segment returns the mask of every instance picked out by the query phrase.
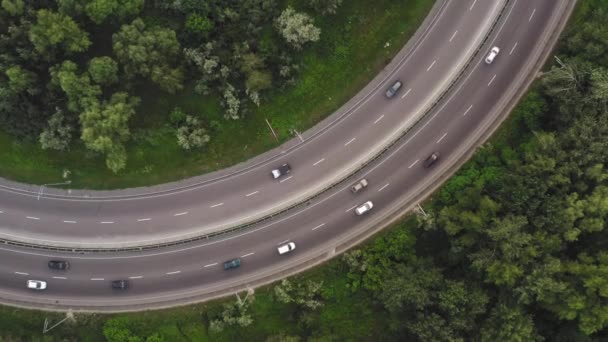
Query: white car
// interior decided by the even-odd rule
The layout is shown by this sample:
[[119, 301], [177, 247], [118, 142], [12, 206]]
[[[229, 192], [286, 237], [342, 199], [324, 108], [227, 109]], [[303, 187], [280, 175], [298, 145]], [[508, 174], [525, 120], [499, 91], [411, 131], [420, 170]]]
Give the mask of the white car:
[[364, 203], [356, 208], [355, 211], [356, 215], [360, 215], [359, 216], [364, 214], [371, 210], [373, 207], [373, 203], [370, 201], [368, 201]]
[[44, 281], [36, 280], [28, 280], [27, 283], [27, 288], [29, 289], [38, 290], [42, 290], [46, 289], [47, 285], [48, 284]]
[[485, 63], [490, 64], [492, 63], [498, 54], [499, 54], [500, 50], [497, 46], [496, 46], [492, 48], [490, 52], [486, 57], [485, 59]]
[[289, 242], [289, 243], [282, 245], [277, 248], [279, 254], [282, 255], [290, 252], [294, 250], [295, 250], [296, 246], [294, 242]]
[[277, 179], [282, 177], [290, 173], [291, 169], [290, 165], [286, 163], [276, 168], [271, 171], [271, 176], [272, 174], [273, 179]]

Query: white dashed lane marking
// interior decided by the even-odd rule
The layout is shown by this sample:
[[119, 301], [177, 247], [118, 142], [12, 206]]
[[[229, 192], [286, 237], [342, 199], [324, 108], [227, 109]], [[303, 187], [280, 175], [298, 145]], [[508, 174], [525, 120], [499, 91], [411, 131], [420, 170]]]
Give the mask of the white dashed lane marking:
[[63, 280], [68, 279], [66, 277], [56, 276], [51, 277], [54, 279], [61, 279]]
[[447, 136], [447, 132], [443, 134], [437, 142], [438, 143], [439, 143]]
[[355, 206], [357, 205], [354, 206], [350, 208], [345, 211], [347, 214], [350, 210], [351, 211], [358, 206]]
[[469, 10], [471, 11], [475, 5], [477, 1], [478, 0], [474, 0], [472, 4], [473, 5], [471, 5]]
[[450, 39], [449, 38], [449, 42], [452, 42], [453, 38], [454, 39], [458, 32], [458, 30], [456, 30], [452, 35]]
[[290, 241], [288, 240], [290, 239], [286, 240], [277, 244], [277, 246], [283, 245], [284, 244]]
[[405, 94], [401, 96], [401, 99], [405, 98], [405, 97], [411, 92], [412, 88], [410, 88], [404, 93]]
[[348, 146], [349, 144], [356, 140], [356, 138], [352, 138], [352, 139], [345, 143], [344, 146]]
[[254, 191], [254, 192], [247, 194], [246, 197], [249, 197], [258, 193], [260, 192], [258, 191]]
[[240, 257], [243, 258], [256, 254], [253, 252], [246, 254]]
[[213, 208], [218, 207], [223, 205], [225, 203], [216, 203], [218, 204], [211, 205], [210, 208]]
[[292, 178], [292, 176], [290, 176], [286, 178], [281, 180], [281, 181], [278, 182], [281, 183], [282, 183]]
[[536, 7], [532, 12], [529, 18], [529, 23], [531, 21], [536, 11]]
[[103, 222], [99, 222], [102, 224], [114, 224], [114, 221], [101, 221]]
[[29, 273], [19, 272], [16, 271], [15, 274], [24, 275], [29, 275]]
[[174, 214], [174, 216], [180, 216], [188, 214], [187, 210], [186, 212], [183, 212]]
[[472, 109], [473, 105], [470, 105], [467, 109], [463, 114], [463, 116], [466, 116], [471, 109]]
[[218, 264], [219, 263], [211, 263], [213, 264], [208, 264], [204, 266], [205, 268], [208, 267], [214, 266]]
[[39, 218], [37, 217], [28, 216], [25, 218], [35, 220], [39, 220]]
[[374, 124], [376, 124], [381, 120], [384, 118], [384, 114], [382, 115], [374, 121]]
[[178, 270], [178, 271], [167, 272], [166, 275], [169, 275], [178, 274], [182, 272]]
[[143, 278], [143, 276], [130, 276], [129, 279], [139, 279]]
[[427, 69], [427, 72], [430, 71], [435, 64], [436, 62], [436, 61], [435, 59]]
[[488, 87], [491, 85], [496, 77], [496, 73], [491, 79], [488, 84]]
[[419, 158], [418, 160], [414, 161], [408, 168], [411, 168], [419, 162]]
[[321, 223], [323, 224], [320, 224], [317, 226], [311, 229], [313, 230], [313, 231], [324, 226], [325, 224], [326, 223]]
[[518, 42], [516, 42], [510, 51], [509, 54], [510, 55], [513, 53], [518, 44]]
[[313, 166], [315, 166], [321, 163], [326, 159], [323, 158], [313, 164]]
[[89, 280], [96, 281], [102, 281], [105, 279], [103, 278], [92, 278]]
[[70, 220], [65, 220], [62, 222], [67, 223], [78, 223], [76, 221]]
[[381, 187], [378, 191], [379, 192], [386, 188], [388, 185], [389, 187], [389, 183], [386, 183], [385, 185]]
[[143, 218], [141, 219], [136, 220], [139, 222], [148, 221], [152, 220], [150, 219], [152, 218]]

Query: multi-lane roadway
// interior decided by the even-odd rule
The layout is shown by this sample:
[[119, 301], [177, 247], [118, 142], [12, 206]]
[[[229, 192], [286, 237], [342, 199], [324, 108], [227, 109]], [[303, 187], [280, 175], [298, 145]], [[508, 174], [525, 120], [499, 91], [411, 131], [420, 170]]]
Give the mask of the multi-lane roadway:
[[[398, 210], [403, 198], [412, 197], [428, 188], [465, 154], [465, 150], [498, 118], [497, 106], [516, 84], [523, 84], [531, 64], [538, 65], [539, 49], [546, 50], [551, 31], [558, 30], [573, 1], [522, 0], [498, 1], [453, 1], [437, 4], [433, 16], [402, 59], [394, 62], [395, 69], [386, 71], [350, 108], [332, 118], [323, 128], [307, 134], [275, 157], [245, 165], [231, 173], [196, 185], [190, 183], [181, 189], [157, 188], [152, 192], [89, 193], [87, 198], [80, 192], [46, 194], [5, 187], [0, 196], [0, 237], [43, 244], [85, 247], [147, 244], [160, 239], [168, 241], [249, 221], [318, 194], [311, 200], [239, 232], [221, 237], [139, 252], [79, 253], [57, 252], [6, 245], [0, 248], [0, 298], [4, 303], [52, 308], [77, 308], [93, 310], [123, 310], [170, 305], [222, 294], [231, 289], [277, 277], [329, 256], [354, 234], [376, 224], [379, 218]], [[288, 161], [293, 169], [289, 175], [276, 182], [271, 179], [269, 169]], [[415, 121], [416, 125], [386, 151], [369, 163], [364, 163]], [[45, 265], [49, 259], [69, 260], [72, 267], [67, 271], [52, 271]], [[45, 291], [26, 290], [27, 279], [43, 279], [49, 284]], [[403, 81], [403, 86], [394, 98], [387, 99], [383, 92], [397, 79]], [[353, 208], [370, 199], [375, 206], [368, 214], [356, 216]], [[110, 289], [110, 280], [129, 279], [131, 287], [125, 291]], [[288, 241], [296, 242], [296, 251], [279, 256], [276, 247]], [[431, 168], [423, 168], [423, 160], [433, 152], [440, 152], [441, 159]], [[349, 187], [360, 178], [369, 179], [369, 186], [355, 195]], [[492, 65], [482, 60], [494, 45], [502, 49]], [[238, 269], [223, 271], [222, 262], [239, 257], [242, 263]], [[336, 182], [356, 170], [345, 182]], [[418, 121], [419, 112], [427, 114]], [[332, 188], [317, 194], [331, 184]]]

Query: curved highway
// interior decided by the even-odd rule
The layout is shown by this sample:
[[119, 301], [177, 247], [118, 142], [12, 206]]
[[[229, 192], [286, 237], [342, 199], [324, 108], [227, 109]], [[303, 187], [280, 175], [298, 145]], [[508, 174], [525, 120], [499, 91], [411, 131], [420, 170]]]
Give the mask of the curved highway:
[[[545, 47], [550, 32], [559, 28], [558, 22], [571, 8], [572, 1], [510, 0], [491, 33], [456, 82], [425, 117], [401, 139], [376, 159], [348, 179], [310, 201], [237, 234], [148, 251], [115, 253], [63, 253], [6, 246], [0, 248], [0, 297], [4, 303], [41, 308], [115, 311], [168, 306], [222, 295], [249, 285], [253, 286], [306, 267], [344, 250], [360, 232], [378, 224], [381, 218], [398, 211], [403, 199], [411, 198], [432, 187], [449, 168], [455, 164], [499, 116], [495, 113], [499, 104], [512, 94], [513, 84], [523, 84], [532, 63], [537, 66], [540, 55], [537, 46]], [[497, 1], [448, 1], [421, 41], [399, 67], [395, 75], [391, 75], [354, 110], [330, 128], [337, 131], [310, 140], [326, 141], [323, 148], [314, 149], [303, 143], [291, 153], [223, 180], [222, 192], [189, 189], [179, 195], [125, 199], [74, 201], [51, 196], [38, 200], [17, 190], [6, 197], [16, 201], [2, 211], [2, 224], [8, 227], [20, 227], [42, 234], [48, 228], [50, 240], [55, 229], [62, 229], [65, 236], [75, 235], [74, 240], [97, 238], [124, 232], [123, 238], [129, 238], [130, 224], [120, 225], [118, 219], [140, 225], [138, 232], [153, 235], [170, 227], [195, 227], [197, 220], [209, 221], [238, 215], [240, 209], [253, 208], [264, 211], [264, 202], [273, 203], [298, 194], [298, 189], [341, 171], [343, 164], [356, 157], [359, 164], [370, 148], [404, 122], [403, 118], [424, 106], [448, 81], [442, 79], [467, 53], [478, 49], [466, 43], [488, 19], [485, 14], [495, 13]], [[269, 168], [285, 161], [290, 162], [293, 168], [292, 178], [273, 183], [270, 179]], [[396, 79], [404, 80], [404, 86], [394, 99], [387, 101], [382, 92]], [[71, 269], [66, 272], [49, 270], [45, 264], [51, 259], [70, 260]], [[40, 279], [48, 282], [48, 290], [35, 292], [25, 288], [26, 279]], [[104, 223], [115, 230], [101, 230], [100, 214], [112, 207], [114, 224]], [[279, 257], [275, 247], [287, 241], [296, 242], [297, 250]], [[370, 199], [375, 206], [367, 215], [355, 216], [353, 208]], [[484, 64], [483, 59], [492, 46], [501, 46], [501, 52], [492, 65]], [[369, 180], [369, 186], [356, 195], [350, 191], [350, 184], [363, 177]], [[84, 235], [64, 224], [67, 213], [81, 214], [74, 224], [86, 231]], [[131, 279], [128, 291], [111, 290], [110, 280]], [[243, 261], [239, 269], [223, 271], [223, 261], [238, 257]], [[427, 169], [421, 164], [433, 151], [442, 154], [439, 162]], [[16, 214], [30, 216], [26, 210], [33, 210], [41, 217], [19, 219]], [[28, 209], [28, 203], [47, 203]]]
[[[309, 198], [348, 176], [418, 120], [461, 71], [488, 33], [500, 12], [505, 8], [506, 0], [468, 2], [452, 1], [443, 2], [431, 24], [420, 36], [409, 53], [395, 63], [393, 70], [382, 74], [371, 89], [367, 89], [342, 112], [321, 124], [315, 133], [305, 133], [301, 140], [296, 138], [288, 148], [284, 146], [270, 153], [264, 160], [236, 167], [227, 174], [213, 174], [187, 182], [192, 184], [170, 184], [157, 187], [108, 192], [76, 191], [67, 192], [37, 187], [26, 190], [0, 186], [0, 238], [47, 245], [89, 248], [103, 248], [150, 245], [165, 241], [180, 240], [244, 224], [279, 211]], [[292, 172], [286, 177], [274, 182], [270, 175], [271, 169], [286, 162], [292, 166]], [[383, 93], [397, 78], [405, 83], [394, 99], [387, 99]]]

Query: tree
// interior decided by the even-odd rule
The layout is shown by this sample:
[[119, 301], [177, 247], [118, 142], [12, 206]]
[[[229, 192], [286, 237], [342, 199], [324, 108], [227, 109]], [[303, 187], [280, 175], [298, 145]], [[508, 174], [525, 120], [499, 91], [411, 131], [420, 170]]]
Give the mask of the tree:
[[23, 0], [2, 0], [2, 1], [1, 5], [4, 10], [12, 16], [19, 16], [23, 14], [25, 6]]
[[492, 309], [481, 330], [481, 342], [508, 341], [517, 342], [542, 341], [542, 338], [536, 333], [534, 322], [531, 316], [525, 312], [524, 308], [520, 306], [511, 306], [503, 303], [499, 303]]
[[305, 14], [296, 12], [291, 6], [288, 6], [275, 21], [275, 26], [283, 38], [296, 49], [300, 50], [305, 43], [319, 41], [321, 30], [314, 26], [312, 18]]
[[91, 43], [86, 32], [80, 29], [74, 20], [70, 17], [64, 14], [56, 13], [45, 9], [41, 9], [36, 13], [37, 21], [31, 28], [29, 34], [30, 39], [38, 53], [42, 55], [52, 52], [58, 47], [68, 54], [86, 51]]
[[91, 0], [86, 4], [85, 9], [86, 13], [92, 21], [98, 24], [102, 23], [108, 17], [112, 15], [121, 19], [138, 14], [142, 9], [144, 4], [144, 0]]
[[32, 95], [36, 94], [38, 92], [38, 88], [35, 85], [36, 78], [36, 74], [25, 70], [20, 66], [16, 65], [9, 68], [5, 70], [5, 74], [8, 78], [8, 84], [11, 90], [16, 93], [21, 93], [27, 91]]
[[335, 14], [337, 11], [338, 7], [342, 4], [342, 0], [309, 0], [308, 2], [309, 6], [318, 12], [324, 15], [331, 14]]
[[80, 121], [82, 128], [81, 138], [85, 144], [86, 147], [94, 151], [100, 152], [106, 155], [106, 165], [115, 173], [126, 167], [126, 152], [123, 144], [129, 139], [130, 134], [128, 126], [128, 120], [135, 112], [135, 108], [139, 102], [139, 98], [129, 97], [127, 93], [122, 92], [113, 94], [109, 102], [100, 103], [96, 103], [85, 110], [80, 116]]
[[182, 83], [183, 75], [179, 67], [172, 67], [177, 61], [180, 51], [180, 45], [173, 30], [156, 27], [147, 28], [144, 22], [140, 19], [136, 19], [129, 25], [123, 25], [119, 32], [113, 35], [113, 49], [124, 70], [128, 77], [133, 77], [137, 75], [148, 77], [162, 88], [170, 92], [173, 92], [182, 88]]
[[254, 296], [249, 296], [244, 300], [238, 300], [234, 302], [224, 304], [222, 312], [211, 319], [209, 325], [209, 330], [215, 332], [221, 332], [227, 326], [237, 325], [241, 327], [247, 327], [253, 323], [253, 319], [248, 312], [249, 305], [253, 300]]
[[203, 147], [210, 139], [210, 138], [205, 129], [197, 118], [188, 115], [185, 119], [185, 124], [177, 129], [177, 134], [178, 145], [184, 149], [187, 150]]
[[58, 110], [48, 121], [48, 125], [39, 137], [39, 141], [43, 149], [66, 150], [71, 140], [73, 127], [66, 123], [62, 110]]
[[59, 87], [66, 94], [68, 99], [67, 107], [71, 112], [79, 113], [87, 109], [94, 104], [98, 102], [98, 99], [102, 92], [100, 86], [91, 84], [91, 80], [87, 74], [78, 75], [78, 67], [74, 62], [68, 61], [64, 61], [61, 65], [50, 68], [51, 78], [51, 84]]
[[299, 282], [295, 284], [287, 279], [283, 279], [279, 285], [275, 286], [274, 290], [275, 296], [278, 301], [286, 304], [293, 303], [305, 310], [315, 310], [322, 306], [323, 304], [320, 297], [320, 291], [323, 285], [323, 282], [318, 282], [308, 281], [301, 283]]
[[118, 65], [112, 58], [107, 56], [97, 57], [92, 58], [89, 62], [88, 71], [93, 81], [100, 85], [109, 85], [118, 81]]

